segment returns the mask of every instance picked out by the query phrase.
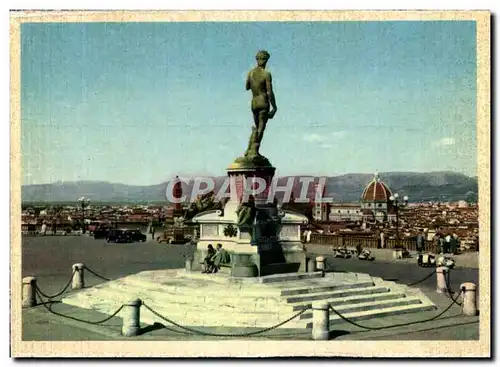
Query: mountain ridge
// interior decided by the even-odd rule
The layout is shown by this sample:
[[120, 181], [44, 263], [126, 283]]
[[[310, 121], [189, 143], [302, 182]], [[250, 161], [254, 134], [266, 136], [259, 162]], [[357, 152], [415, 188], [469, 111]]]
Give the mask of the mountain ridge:
[[[151, 185], [129, 185], [122, 183], [115, 183], [99, 180], [83, 180], [79, 181], [59, 181], [47, 184], [23, 185], [21, 189], [22, 202], [67, 202], [76, 201], [78, 197], [85, 196], [95, 202], [103, 201], [108, 202], [146, 202], [150, 201], [161, 202], [166, 202], [166, 191], [169, 181]], [[464, 174], [450, 171], [435, 171], [433, 172], [382, 172], [378, 174], [380, 178], [393, 192], [408, 195], [411, 201], [451, 201], [464, 200], [477, 201], [478, 188], [477, 177], [470, 177]], [[366, 185], [373, 180], [375, 174], [363, 173], [348, 173], [334, 176], [294, 175], [279, 176], [279, 184], [283, 185], [286, 179], [290, 177], [296, 178], [296, 185], [299, 177], [316, 177], [316, 182], [319, 177], [327, 177], [326, 195], [332, 197], [338, 202], [358, 201]], [[215, 176], [216, 190], [220, 187], [227, 176]], [[189, 185], [183, 184], [183, 191], [188, 194], [192, 186], [192, 178]], [[300, 186], [298, 192], [294, 191], [294, 195], [300, 194]]]

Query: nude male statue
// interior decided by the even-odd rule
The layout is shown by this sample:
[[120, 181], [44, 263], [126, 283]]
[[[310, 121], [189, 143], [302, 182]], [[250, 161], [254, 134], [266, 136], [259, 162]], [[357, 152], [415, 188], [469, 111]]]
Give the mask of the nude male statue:
[[252, 127], [252, 133], [250, 137], [249, 144], [245, 156], [260, 156], [259, 150], [268, 119], [272, 119], [277, 111], [275, 98], [272, 87], [272, 77], [270, 72], [265, 69], [267, 62], [271, 55], [266, 51], [263, 50], [258, 52], [256, 56], [257, 66], [248, 73], [246, 84], [246, 90], [251, 90], [252, 94], [251, 109], [253, 114], [255, 126]]

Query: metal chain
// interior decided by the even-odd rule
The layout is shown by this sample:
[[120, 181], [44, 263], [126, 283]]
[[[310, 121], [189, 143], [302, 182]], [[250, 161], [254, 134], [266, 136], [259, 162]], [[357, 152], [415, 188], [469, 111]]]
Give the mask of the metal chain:
[[405, 326], [432, 321], [438, 318], [448, 311], [456, 302], [461, 293], [460, 292], [447, 308], [437, 315], [431, 318], [426, 320], [422, 320], [406, 323], [392, 325], [380, 327], [370, 327], [361, 325], [347, 318], [340, 313], [336, 310], [330, 305], [330, 309], [336, 314], [343, 320], [351, 324], [364, 329], [371, 330], [379, 330], [397, 327]]
[[110, 281], [111, 279], [105, 277], [100, 275], [94, 271], [89, 268], [85, 265], [84, 268], [97, 277], [101, 279], [106, 281]]
[[[42, 304], [50, 313], [66, 318], [85, 323], [89, 324], [96, 325], [104, 323], [108, 321], [114, 317], [123, 309], [124, 305], [121, 306], [111, 315], [102, 320], [98, 321], [90, 321], [77, 318], [69, 315], [65, 315], [60, 313], [53, 310], [52, 309], [52, 305], [59, 302], [50, 301], [48, 302], [44, 302]], [[37, 291], [38, 295], [41, 296], [41, 294]], [[48, 306], [47, 307], [47, 303], [50, 305]]]
[[74, 270], [68, 282], [64, 288], [58, 293], [54, 295], [50, 296], [46, 294], [39, 288], [38, 284], [37, 283], [36, 289], [42, 296], [50, 300], [61, 295], [67, 290], [71, 283], [75, 274], [76, 270]]
[[[453, 302], [457, 305], [461, 307], [463, 306], [462, 303], [458, 303], [456, 300], [459, 298], [457, 296], [456, 299], [453, 299], [453, 294], [456, 293], [452, 291], [450, 283], [450, 275], [449, 277], [450, 272], [448, 272], [448, 276], [445, 278], [446, 282], [446, 290]], [[463, 288], [459, 294], [459, 295], [464, 291]]]
[[143, 306], [155, 315], [160, 318], [167, 322], [187, 331], [197, 334], [209, 336], [235, 337], [242, 337], [255, 335], [263, 333], [277, 328], [283, 325], [296, 318], [305, 312], [309, 309], [309, 307], [304, 309], [300, 311], [296, 314], [284, 321], [276, 325], [260, 330], [246, 333], [236, 334], [222, 334], [212, 333], [206, 332], [181, 325], [172, 320], [171, 320], [155, 311], [150, 307], [147, 304], [143, 303]]
[[37, 305], [42, 305], [51, 304], [60, 303], [61, 301], [48, 300], [44, 300], [42, 296], [38, 290], [35, 290], [35, 293], [37, 301]]
[[[72, 274], [69, 280], [63, 289], [59, 292], [58, 293], [51, 296], [48, 295], [41, 290], [37, 283], [37, 289], [43, 297], [44, 297], [50, 300], [50, 299], [55, 298], [61, 295], [67, 290], [71, 283], [73, 278], [76, 271], [75, 269]], [[101, 279], [106, 281], [110, 281], [110, 279], [102, 276], [86, 266], [84, 266], [84, 268], [94, 275]]]
[[[52, 313], [63, 317], [70, 318], [77, 321], [88, 323], [92, 323], [85, 320], [78, 319], [74, 317], [66, 315], [63, 315], [52, 310], [52, 309], [49, 305], [50, 309], [47, 310]], [[46, 302], [42, 298], [40, 293], [35, 294], [37, 295], [40, 300], [39, 305], [48, 305], [46, 304], [52, 305], [57, 303], [61, 303], [61, 301], [54, 301], [50, 300]], [[164, 326], [162, 326], [166, 329], [173, 332], [179, 333], [181, 334], [190, 335], [190, 334], [184, 331], [180, 330], [175, 330], [175, 329]], [[97, 323], [102, 323], [108, 320], [109, 319], [105, 319], [105, 320], [100, 321]], [[119, 309], [115, 314], [110, 317], [116, 316], [116, 314], [122, 309]]]
[[423, 282], [424, 281], [428, 279], [433, 275], [436, 273], [436, 269], [434, 269], [431, 273], [422, 279], [416, 282], [408, 284], [408, 286], [413, 286]]

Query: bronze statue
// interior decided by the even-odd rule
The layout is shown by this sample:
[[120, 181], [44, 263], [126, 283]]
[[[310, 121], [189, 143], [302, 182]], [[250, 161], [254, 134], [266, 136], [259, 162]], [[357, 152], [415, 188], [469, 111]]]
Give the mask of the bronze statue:
[[264, 69], [271, 54], [263, 50], [258, 52], [256, 56], [257, 66], [248, 73], [246, 84], [246, 90], [251, 90], [252, 94], [251, 109], [253, 114], [255, 126], [252, 127], [252, 133], [249, 140], [249, 144], [244, 157], [260, 156], [259, 150], [268, 119], [272, 119], [277, 111], [277, 108], [272, 86], [272, 77], [270, 72]]
[[184, 214], [183, 220], [186, 221], [192, 219], [196, 215], [205, 211], [212, 210], [216, 210], [223, 209], [223, 202], [219, 201], [219, 202], [215, 201], [216, 195], [212, 190], [211, 192], [198, 196], [195, 202], [191, 204]]
[[252, 195], [247, 202], [242, 201], [237, 208], [236, 213], [238, 217], [237, 222], [237, 227], [245, 226], [249, 227], [253, 226], [255, 218], [257, 214], [257, 210], [255, 206], [255, 201]]

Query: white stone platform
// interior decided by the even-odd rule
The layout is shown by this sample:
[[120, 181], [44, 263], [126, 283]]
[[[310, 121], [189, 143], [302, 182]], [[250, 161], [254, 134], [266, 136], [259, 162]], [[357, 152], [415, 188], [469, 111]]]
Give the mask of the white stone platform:
[[[190, 326], [231, 327], [254, 327], [263, 328], [272, 326], [289, 318], [299, 311], [307, 307], [315, 300], [326, 300], [345, 316], [353, 320], [363, 320], [383, 316], [430, 310], [435, 308], [431, 301], [419, 290], [359, 273], [326, 273], [324, 277], [319, 273], [302, 273], [280, 274], [257, 278], [232, 278], [226, 274], [205, 274], [177, 269], [146, 271], [107, 282], [69, 294], [62, 302], [70, 305], [99, 311], [105, 314], [112, 314], [122, 304], [134, 299], [139, 298], [157, 312], [182, 325]], [[305, 328], [311, 326], [312, 311], [308, 310], [304, 314], [279, 328]], [[162, 323], [167, 324], [142, 306], [141, 311], [141, 321], [147, 324]], [[330, 316], [330, 323], [345, 322], [332, 312]]]

